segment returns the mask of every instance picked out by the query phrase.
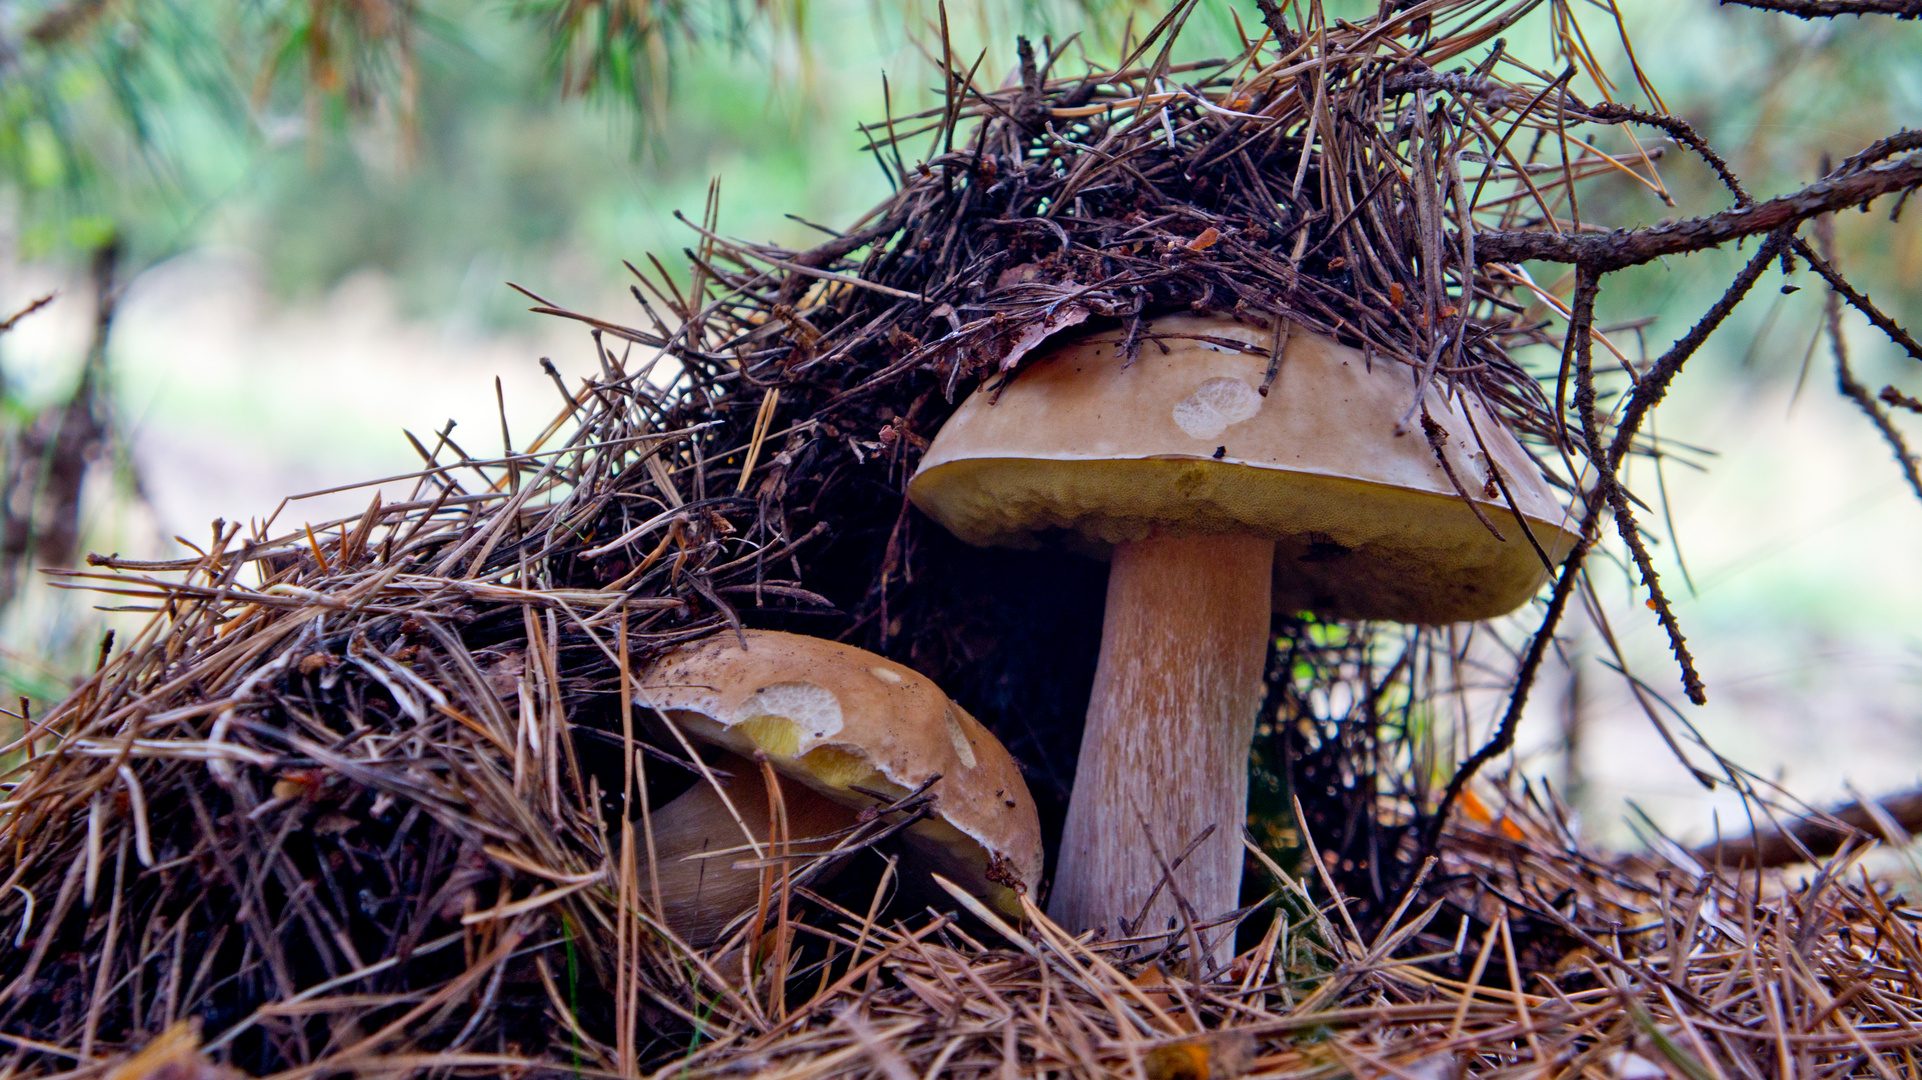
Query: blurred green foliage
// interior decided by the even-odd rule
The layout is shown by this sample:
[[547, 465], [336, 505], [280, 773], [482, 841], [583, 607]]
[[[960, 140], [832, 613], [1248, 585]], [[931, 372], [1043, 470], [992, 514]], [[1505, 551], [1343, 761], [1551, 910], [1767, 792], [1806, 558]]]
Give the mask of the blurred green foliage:
[[14, 204], [20, 256], [30, 259], [97, 248], [116, 230], [132, 225], [178, 228], [178, 211], [192, 202], [194, 192], [222, 183], [216, 159], [231, 157], [213, 149], [207, 136], [245, 123], [246, 107], [211, 46], [216, 32], [196, 6], [159, 2], [127, 6], [96, 2], [4, 7], [6, 32], [0, 39], [0, 185]]
[[[118, 234], [137, 269], [202, 243], [236, 243], [259, 254], [283, 291], [322, 289], [358, 269], [381, 269], [405, 284], [419, 309], [459, 307], [476, 273], [487, 277], [495, 317], [515, 306], [492, 287], [518, 268], [582, 254], [604, 268], [645, 251], [672, 252], [688, 239], [668, 211], [699, 205], [709, 177], [728, 173], [736, 182], [725, 203], [732, 219], [796, 240], [806, 232], [780, 215], [791, 209], [829, 218], [858, 212], [882, 194], [884, 179], [859, 156], [855, 124], [883, 113], [882, 72], [893, 69], [892, 102], [898, 111], [931, 104], [941, 9], [928, 2], [753, 0], [621, 2], [610, 0], [238, 0], [202, 4], [180, 0], [0, 0], [0, 195], [11, 205], [17, 258], [73, 260]], [[1140, 0], [985, 0], [951, 6], [955, 50], [1012, 54], [1013, 34], [1051, 34], [1085, 22], [1124, 30]]]
[[[493, 299], [475, 312], [496, 319], [514, 306], [491, 286], [516, 271], [575, 256], [602, 268], [645, 251], [671, 253], [689, 239], [668, 211], [699, 206], [710, 177], [728, 177], [722, 208], [736, 233], [797, 242], [807, 232], [780, 215], [790, 210], [830, 224], [858, 213], [882, 194], [882, 177], [858, 156], [854, 124], [883, 115], [882, 72], [888, 73], [896, 113], [931, 103], [942, 10], [934, 0], [514, 0], [0, 0], [0, 196], [10, 205], [17, 259], [74, 258], [121, 234], [136, 269], [200, 243], [235, 243], [259, 254], [284, 292], [324, 288], [359, 268], [379, 268], [405, 283], [419, 309], [463, 307], [478, 274]], [[1883, 18], [1810, 23], [1738, 7], [1631, 0], [1621, 8], [1642, 65], [1675, 112], [1693, 122], [1764, 195], [1806, 182], [1821, 162], [1922, 118], [1922, 27]], [[957, 54], [990, 48], [985, 73], [1006, 69], [1015, 35], [1086, 33], [1081, 46], [1100, 52], [1161, 8], [1138, 0], [971, 0], [946, 9]], [[1662, 167], [1678, 206], [1667, 206], [1627, 178], [1594, 182], [1582, 196], [1585, 217], [1629, 225], [1725, 204], [1703, 167], [1672, 154]], [[1891, 269], [1886, 285], [1915, 280], [1922, 264], [1914, 230], [1844, 229], [1843, 242]], [[1204, 0], [1183, 41], [1193, 53], [1232, 49], [1235, 21], [1258, 26], [1253, 6]], [[1613, 285], [1608, 303], [1624, 313], [1666, 306], [1706, 277], [1649, 272]], [[1516, 27], [1509, 50], [1552, 66], [1544, 18]], [[1594, 36], [1624, 97], [1639, 98], [1611, 33]], [[1365, 0], [1330, 0], [1331, 15], [1366, 13]]]
[[[85, 348], [90, 377], [75, 378], [81, 356], [24, 358], [11, 339], [0, 345], [0, 682], [49, 700], [94, 657], [102, 621], [73, 595], [36, 587], [14, 594], [9, 583], [36, 582], [33, 566], [74, 561], [67, 545], [46, 542], [78, 521], [88, 549], [152, 544], [131, 426], [107, 343], [117, 295], [149, 268], [200, 247], [240, 248], [282, 298], [324, 293], [349, 276], [372, 270], [394, 285], [407, 313], [483, 330], [525, 319], [524, 302], [503, 285], [513, 279], [561, 297], [601, 297], [621, 287], [620, 261], [657, 253], [672, 267], [692, 235], [671, 211], [700, 207], [712, 177], [725, 176], [722, 224], [730, 232], [799, 243], [818, 233], [785, 214], [829, 222], [855, 217], [885, 194], [885, 176], [859, 153], [858, 122], [934, 104], [942, 9], [929, 0], [516, 0], [0, 0], [0, 266], [59, 267], [81, 306], [107, 297]], [[1087, 22], [1124, 31], [1141, 0], [961, 0], [947, 11], [957, 54], [993, 46], [984, 71], [1005, 70], [1018, 32], [1039, 37]], [[104, 285], [84, 285], [79, 268], [117, 251]], [[100, 417], [84, 438], [61, 437], [66, 416]]]
[[[1922, 124], [1922, 23], [1874, 18], [1807, 22], [1771, 13], [1708, 3], [1649, 4], [1626, 7], [1638, 57], [1669, 104], [1719, 150], [1756, 196], [1764, 198], [1806, 185], [1826, 170], [1824, 160], [1839, 161], [1881, 137]], [[1749, 252], [1723, 249], [1611, 277], [1597, 316], [1605, 322], [1661, 313], [1673, 315], [1651, 331], [1650, 349], [1656, 352], [1711, 302]], [[1850, 277], [1910, 326], [1922, 318], [1922, 297], [1912, 284], [1922, 277], [1922, 233], [1913, 205], [1899, 227], [1890, 228], [1885, 205], [1872, 214], [1846, 213], [1836, 220], [1843, 263]], [[1583, 190], [1583, 218], [1625, 227], [1711, 212], [1728, 204], [1728, 196], [1708, 169], [1687, 155], [1670, 154], [1660, 167], [1677, 205], [1669, 207], [1627, 178], [1606, 179]], [[1748, 375], [1795, 379], [1821, 310], [1823, 290], [1809, 287], [1799, 298], [1752, 299], [1739, 315], [1750, 334], [1771, 328], [1796, 339], [1793, 347], [1739, 350]], [[1860, 335], [1858, 344], [1889, 371], [1896, 358], [1875, 335]]]

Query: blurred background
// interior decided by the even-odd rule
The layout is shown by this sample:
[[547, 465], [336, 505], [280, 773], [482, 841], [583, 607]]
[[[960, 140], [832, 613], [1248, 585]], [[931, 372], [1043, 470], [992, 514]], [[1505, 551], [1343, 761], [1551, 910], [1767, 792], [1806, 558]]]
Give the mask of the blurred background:
[[[282, 531], [360, 513], [373, 488], [284, 499], [409, 471], [420, 462], [402, 429], [430, 443], [442, 430], [476, 456], [499, 452], [501, 432], [536, 433], [561, 405], [543, 357], [570, 380], [598, 367], [590, 340], [570, 323], [531, 314], [510, 281], [574, 311], [638, 320], [622, 259], [679, 267], [695, 235], [673, 212], [699, 218], [715, 182], [721, 233], [794, 246], [852, 221], [887, 194], [856, 125], [927, 109], [940, 96], [941, 9], [926, 0], [264, 0], [211, 4], [169, 0], [0, 0], [0, 319], [52, 296], [0, 338], [6, 496], [0, 515], [0, 692], [40, 708], [93, 665], [103, 630], [138, 626], [33, 568], [75, 565], [87, 550], [176, 559], [205, 544], [214, 518]], [[1532, 699], [1516, 763], [1557, 785], [1597, 841], [1628, 844], [1638, 814], [1687, 841], [1747, 830], [1732, 796], [1697, 784], [1650, 717], [1687, 748], [1692, 736], [1817, 805], [1922, 783], [1922, 504], [1869, 421], [1835, 390], [1835, 360], [1817, 334], [1826, 291], [1805, 271], [1766, 279], [1683, 377], [1653, 424], [1665, 456], [1631, 466], [1635, 490], [1667, 499], [1644, 519], [1709, 689], [1707, 707], [1686, 705], [1662, 634], [1626, 572], [1598, 571], [1596, 596], [1639, 694], [1586, 619], [1570, 621], [1561, 663]], [[1818, 23], [1701, 0], [1619, 0], [1619, 22], [1665, 107], [1693, 123], [1763, 197], [1798, 187], [1878, 137], [1922, 124], [1922, 24], [1878, 19]], [[955, 0], [945, 9], [954, 48], [998, 84], [1023, 33], [1111, 59], [1124, 36], [1165, 11], [1128, 0]], [[1745, 254], [1718, 251], [1610, 277], [1599, 320], [1631, 358], [1658, 356], [1713, 300]], [[1922, 211], [1846, 215], [1837, 222], [1839, 260], [1855, 282], [1912, 326], [1922, 320]], [[1659, 163], [1673, 206], [1633, 179], [1605, 176], [1582, 189], [1583, 219], [1637, 225], [1724, 209], [1728, 200], [1705, 169], [1672, 152]], [[1917, 366], [1851, 313], [1846, 324], [1858, 379], [1922, 395]], [[1179, 50], [1189, 58], [1235, 55], [1255, 5], [1201, 0]], [[1610, 7], [1574, 5], [1617, 99], [1644, 106]], [[1546, 5], [1511, 35], [1508, 50], [1552, 71]], [[1494, 697], [1467, 694], [1462, 717], [1479, 734], [1499, 715]], [[1361, 0], [1333, 0], [1330, 17], [1373, 15]], [[1604, 149], [1631, 150], [1619, 129], [1595, 129]], [[1599, 99], [1593, 78], [1577, 77], [1577, 95]], [[1922, 438], [1922, 417], [1895, 421]], [[1524, 358], [1552, 373], [1554, 355]]]

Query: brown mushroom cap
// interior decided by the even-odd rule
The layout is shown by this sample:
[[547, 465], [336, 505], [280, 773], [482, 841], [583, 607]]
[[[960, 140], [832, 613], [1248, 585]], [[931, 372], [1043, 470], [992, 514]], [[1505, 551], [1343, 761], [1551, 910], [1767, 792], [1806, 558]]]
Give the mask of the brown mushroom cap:
[[1043, 852], [1035, 805], [1011, 756], [992, 735], [926, 677], [896, 662], [851, 646], [801, 635], [746, 630], [746, 649], [734, 633], [721, 633], [667, 652], [641, 675], [636, 703], [661, 712], [695, 742], [718, 746], [747, 758], [762, 750], [781, 775], [845, 806], [864, 810], [875, 802], [856, 787], [898, 798], [939, 776], [929, 790], [935, 796], [934, 813], [911, 826], [903, 835], [925, 869], [941, 874], [1003, 912], [1019, 915], [1016, 891], [1039, 883]]
[[1412, 400], [1415, 373], [1408, 366], [1364, 354], [1290, 325], [1277, 375], [1265, 398], [1258, 392], [1269, 364], [1273, 330], [1227, 319], [1180, 316], [1157, 319], [1135, 362], [1124, 365], [1118, 330], [1058, 347], [997, 390], [984, 386], [965, 401], [933, 441], [908, 489], [916, 505], [964, 541], [981, 546], [1033, 547], [1057, 530], [1098, 548], [1145, 537], [1155, 527], [1179, 533], [1241, 533], [1276, 540], [1275, 590], [1278, 600], [1342, 617], [1438, 623], [1493, 617], [1532, 597], [1547, 572], [1497, 487], [1491, 463], [1549, 558], [1558, 560], [1576, 542], [1565, 511], [1510, 431], [1472, 399], [1466, 406], [1431, 385], [1424, 403], [1444, 432], [1449, 467], [1506, 539], [1497, 540], [1465, 504], [1439, 463], [1417, 417], [1403, 435], [1395, 431]]

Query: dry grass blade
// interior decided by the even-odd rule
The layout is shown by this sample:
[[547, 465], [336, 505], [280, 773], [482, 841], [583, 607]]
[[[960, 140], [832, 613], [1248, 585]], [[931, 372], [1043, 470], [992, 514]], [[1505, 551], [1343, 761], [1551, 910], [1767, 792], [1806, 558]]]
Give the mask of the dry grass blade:
[[[1356, 23], [1264, 3], [1264, 38], [1230, 61], [1174, 65], [1168, 47], [1193, 5], [1178, 6], [1113, 69], [1056, 72], [1064, 50], [1025, 51], [1020, 77], [991, 92], [950, 55], [943, 106], [868, 129], [898, 189], [848, 232], [806, 252], [735, 242], [714, 233], [719, 188], [710, 193], [688, 289], [636, 272], [645, 330], [534, 301], [587, 327], [602, 368], [524, 448], [476, 459], [438, 432], [406, 498], [272, 535], [220, 524], [197, 558], [157, 564], [101, 558], [61, 581], [147, 604], [154, 620], [26, 732], [0, 810], [0, 1051], [6, 1075], [93, 1075], [196, 1017], [209, 1060], [279, 1078], [550, 1073], [623, 1077], [1231, 1076], [1679, 1075], [1706, 1080], [1792, 1075], [1915, 1077], [1922, 1024], [1922, 937], [1902, 898], [1848, 872], [1862, 849], [1845, 847], [1804, 884], [1704, 865], [1681, 850], [1625, 863], [1581, 849], [1553, 801], [1501, 800], [1469, 775], [1504, 749], [1609, 512], [1640, 557], [1620, 466], [1680, 369], [1784, 250], [1805, 217], [1913, 185], [1913, 141], [1887, 140], [1806, 192], [1757, 205], [1721, 159], [1680, 120], [1572, 95], [1578, 68], [1604, 79], [1571, 4], [1418, 0]], [[1278, 891], [1242, 914], [1242, 952], [1208, 973], [1191, 932], [1118, 941], [1077, 939], [1030, 907], [1021, 927], [896, 871], [900, 832], [931, 809], [926, 790], [872, 808], [826, 852], [796, 853], [774, 789], [767, 837], [717, 855], [760, 873], [759, 905], [701, 949], [667, 928], [653, 811], [684, 785], [718, 780], [664, 717], [634, 715], [632, 672], [678, 643], [751, 626], [831, 635], [887, 653], [934, 678], [1024, 758], [1043, 809], [1062, 805], [1103, 602], [1100, 569], [1066, 554], [973, 552], [910, 514], [903, 483], [962, 390], [1018, 369], [1047, 336], [1070, 326], [1123, 328], [1129, 349], [1157, 348], [1145, 321], [1178, 310], [1292, 323], [1345, 340], [1409, 383], [1479, 400], [1523, 433], [1574, 499], [1582, 533], [1530, 642], [1510, 644], [1509, 716], [1439, 799], [1428, 787], [1444, 750], [1416, 735], [1476, 669], [1470, 630], [1386, 629], [1298, 618], [1279, 623], [1261, 761], [1288, 762], [1305, 830], [1289, 836], [1286, 788], [1250, 844]], [[1750, 234], [1768, 238], [1701, 323], [1642, 374], [1589, 323], [1600, 276], [1651, 252], [1691, 250]], [[1674, 227], [1601, 236], [1578, 225], [1577, 180], [1622, 171], [1662, 198], [1658, 148], [1566, 136], [1574, 124], [1653, 125], [1708, 161], [1739, 198], [1736, 209]], [[1509, 57], [1497, 37], [1540, 8], [1572, 65], [1558, 78]], [[1529, 253], [1581, 263], [1572, 302], [1512, 264]], [[1511, 353], [1553, 344], [1551, 312], [1570, 324], [1565, 371], [1530, 372]], [[1910, 338], [1823, 260], [1831, 286], [1898, 343]], [[1289, 847], [1311, 852], [1312, 875], [1282, 866]], [[910, 139], [933, 133], [928, 159], [909, 167]], [[1650, 593], [1687, 657], [1651, 572]], [[1486, 47], [1473, 72], [1443, 69]]]

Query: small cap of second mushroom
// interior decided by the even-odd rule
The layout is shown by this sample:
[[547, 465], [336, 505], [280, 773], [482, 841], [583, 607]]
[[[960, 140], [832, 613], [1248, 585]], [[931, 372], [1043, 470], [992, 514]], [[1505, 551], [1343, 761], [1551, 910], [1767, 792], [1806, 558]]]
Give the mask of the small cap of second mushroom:
[[870, 791], [894, 799], [926, 786], [934, 799], [932, 814], [911, 826], [904, 837], [923, 869], [939, 873], [1005, 913], [1019, 914], [1017, 893], [1038, 884], [1042, 867], [1040, 828], [1034, 804], [1013, 758], [983, 726], [920, 673], [878, 655], [840, 643], [773, 631], [747, 631], [743, 636], [723, 632], [666, 653], [641, 675], [636, 703], [656, 710], [695, 742], [718, 746], [749, 759], [762, 751], [783, 776], [843, 805], [863, 809], [877, 805]]

